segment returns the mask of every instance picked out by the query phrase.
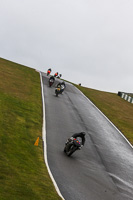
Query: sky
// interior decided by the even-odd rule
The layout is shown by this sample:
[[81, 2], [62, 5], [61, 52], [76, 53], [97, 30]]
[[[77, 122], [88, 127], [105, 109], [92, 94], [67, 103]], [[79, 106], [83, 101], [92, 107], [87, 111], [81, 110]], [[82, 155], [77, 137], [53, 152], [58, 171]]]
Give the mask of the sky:
[[48, 68], [52, 68], [52, 74], [59, 72], [64, 79], [89, 88], [116, 93], [119, 91], [133, 93], [133, 9], [133, 0], [0, 0], [0, 57], [16, 62], [41, 71], [46, 72]]

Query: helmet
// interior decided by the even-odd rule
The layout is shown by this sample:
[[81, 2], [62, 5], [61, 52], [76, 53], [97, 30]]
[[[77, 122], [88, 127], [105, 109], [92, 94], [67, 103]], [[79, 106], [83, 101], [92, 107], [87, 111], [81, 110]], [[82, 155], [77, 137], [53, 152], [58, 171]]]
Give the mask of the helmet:
[[64, 80], [61, 84], [65, 85], [65, 84]]
[[84, 137], [86, 134], [85, 132], [81, 132], [81, 133]]

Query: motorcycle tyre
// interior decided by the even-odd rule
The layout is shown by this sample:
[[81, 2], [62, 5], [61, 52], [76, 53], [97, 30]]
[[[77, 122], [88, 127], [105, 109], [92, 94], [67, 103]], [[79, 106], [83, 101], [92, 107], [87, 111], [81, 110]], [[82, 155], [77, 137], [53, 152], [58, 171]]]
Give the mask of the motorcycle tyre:
[[67, 156], [71, 156], [77, 149], [77, 148], [78, 147], [74, 146], [71, 151], [71, 148], [70, 151], [66, 152]]
[[64, 152], [66, 153], [66, 145], [64, 148]]
[[58, 92], [56, 92], [56, 97], [58, 97]]

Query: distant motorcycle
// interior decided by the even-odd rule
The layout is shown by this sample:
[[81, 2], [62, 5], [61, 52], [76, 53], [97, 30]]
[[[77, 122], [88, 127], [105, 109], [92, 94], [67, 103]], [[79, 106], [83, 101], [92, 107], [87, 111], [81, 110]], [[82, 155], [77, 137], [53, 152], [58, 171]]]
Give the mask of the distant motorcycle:
[[53, 85], [54, 81], [53, 79], [49, 79], [49, 87], [51, 87]]
[[47, 76], [49, 76], [51, 72], [51, 68], [50, 67], [47, 71]]
[[69, 141], [67, 141], [65, 145], [64, 152], [65, 152], [67, 156], [71, 156], [76, 150], [80, 150], [81, 148], [81, 142], [77, 139], [74, 138], [73, 140]]
[[54, 77], [57, 77], [58, 76], [58, 72], [57, 71], [54, 75]]
[[51, 72], [49, 70], [47, 73], [47, 76], [49, 76]]

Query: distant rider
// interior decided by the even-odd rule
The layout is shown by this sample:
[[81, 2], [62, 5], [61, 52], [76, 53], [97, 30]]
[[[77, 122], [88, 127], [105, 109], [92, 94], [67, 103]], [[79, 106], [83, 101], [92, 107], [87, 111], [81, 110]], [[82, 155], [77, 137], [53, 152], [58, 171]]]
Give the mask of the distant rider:
[[48, 81], [53, 80], [53, 83], [55, 81], [55, 77], [53, 76], [52, 76], [48, 79], [50, 80]]
[[54, 77], [57, 77], [58, 76], [58, 72], [57, 71], [54, 75]]
[[57, 87], [65, 86], [63, 87], [66, 88], [66, 85], [64, 81], [63, 82], [59, 82], [57, 85]]
[[60, 79], [62, 75], [63, 74], [60, 74], [56, 77]]
[[59, 82], [56, 87], [57, 88], [61, 88], [61, 83]]
[[47, 77], [51, 72], [52, 71], [50, 67], [47, 71]]
[[66, 87], [64, 80], [63, 82], [59, 83], [61, 82], [58, 83], [56, 87], [61, 89], [60, 93], [61, 92], [62, 93]]

